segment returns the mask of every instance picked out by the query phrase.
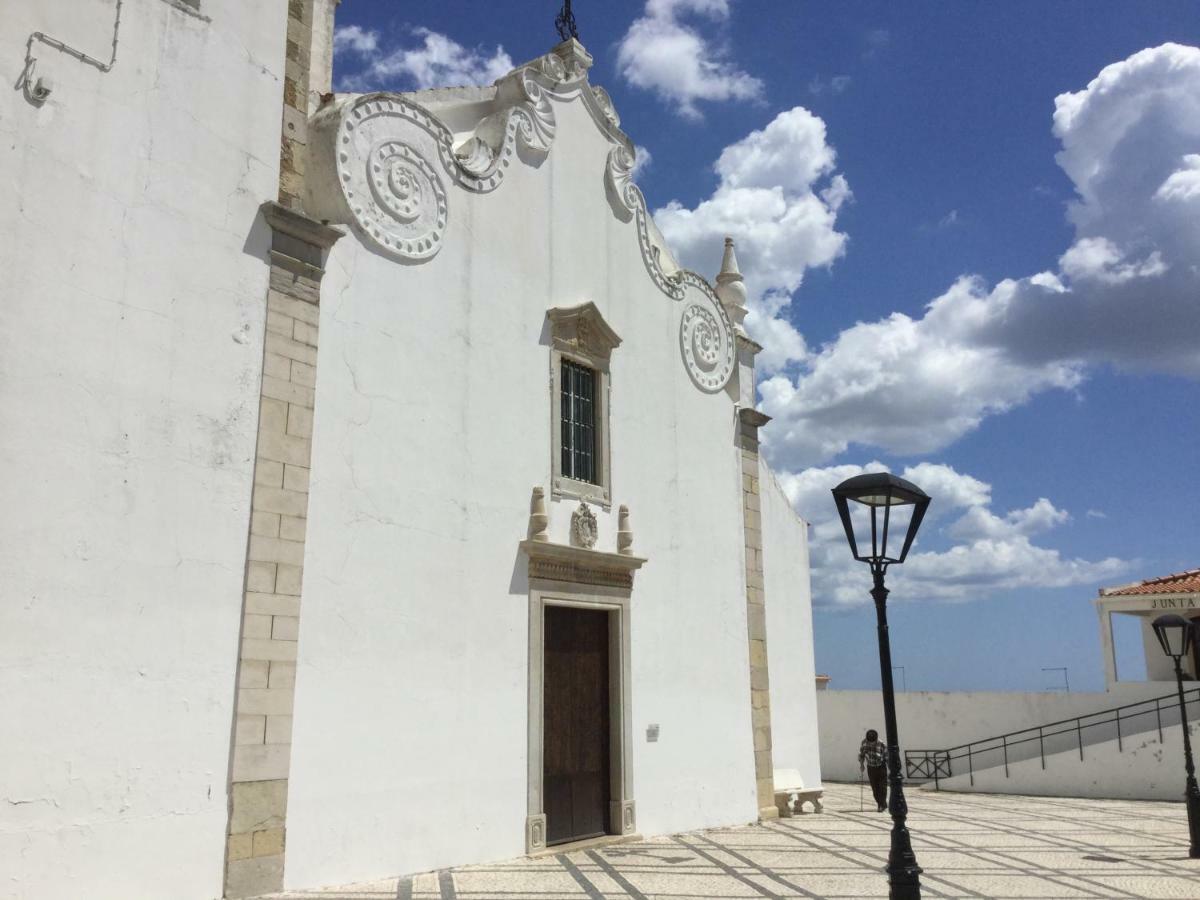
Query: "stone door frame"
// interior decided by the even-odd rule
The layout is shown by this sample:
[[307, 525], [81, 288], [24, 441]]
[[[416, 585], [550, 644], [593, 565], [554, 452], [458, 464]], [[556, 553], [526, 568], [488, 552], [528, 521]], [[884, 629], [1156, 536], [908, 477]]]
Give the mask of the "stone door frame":
[[543, 785], [544, 771], [543, 749], [544, 705], [544, 611], [547, 606], [562, 606], [601, 611], [608, 614], [609, 632], [610, 779], [609, 834], [625, 835], [636, 833], [636, 822], [632, 772], [632, 698], [630, 636], [630, 592], [622, 589], [562, 582], [531, 581], [529, 599], [528, 802], [525, 835], [526, 853], [535, 853], [546, 849], [546, 822]]

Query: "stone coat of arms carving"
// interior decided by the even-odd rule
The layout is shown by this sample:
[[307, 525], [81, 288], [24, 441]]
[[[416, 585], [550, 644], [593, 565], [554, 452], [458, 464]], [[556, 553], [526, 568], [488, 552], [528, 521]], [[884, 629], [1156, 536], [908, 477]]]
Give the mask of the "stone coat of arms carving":
[[571, 523], [571, 534], [572, 544], [587, 549], [594, 547], [598, 537], [598, 524], [594, 514], [586, 502], [582, 502], [572, 514]]

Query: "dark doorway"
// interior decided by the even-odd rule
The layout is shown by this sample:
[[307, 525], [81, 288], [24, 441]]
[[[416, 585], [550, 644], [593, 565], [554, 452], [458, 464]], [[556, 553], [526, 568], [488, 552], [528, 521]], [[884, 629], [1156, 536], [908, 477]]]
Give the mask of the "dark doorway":
[[547, 844], [556, 844], [607, 835], [610, 791], [609, 725], [610, 717], [609, 675], [609, 614], [605, 612], [553, 605], [544, 607], [544, 675], [543, 786]]

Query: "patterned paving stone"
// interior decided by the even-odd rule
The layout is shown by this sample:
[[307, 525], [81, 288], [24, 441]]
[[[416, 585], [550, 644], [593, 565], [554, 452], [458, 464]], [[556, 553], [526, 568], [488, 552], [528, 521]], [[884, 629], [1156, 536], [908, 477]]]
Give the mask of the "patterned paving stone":
[[[884, 867], [889, 843], [890, 820], [886, 813], [860, 812], [858, 785], [827, 785], [826, 812], [752, 826], [717, 829], [650, 839], [640, 843], [465, 867], [340, 888], [276, 895], [285, 900], [743, 900], [747, 898], [872, 898], [888, 896]], [[1200, 898], [1200, 860], [1188, 860], [1186, 814], [1182, 804], [923, 792], [911, 788], [909, 825], [920, 864], [924, 897], [1040, 900], [1052, 898]]]

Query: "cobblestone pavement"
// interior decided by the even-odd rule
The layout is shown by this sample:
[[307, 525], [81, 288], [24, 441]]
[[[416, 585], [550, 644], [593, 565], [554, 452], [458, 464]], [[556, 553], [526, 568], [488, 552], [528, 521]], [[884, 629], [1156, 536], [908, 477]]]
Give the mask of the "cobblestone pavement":
[[[718, 829], [654, 838], [639, 843], [439, 871], [353, 887], [281, 895], [293, 900], [471, 900], [678, 900], [752, 898], [871, 898], [888, 896], [884, 872], [891, 822], [886, 813], [859, 812], [859, 785], [826, 785], [826, 812], [758, 825]], [[909, 788], [911, 829], [926, 898], [1200, 898], [1200, 862], [1187, 859], [1187, 819], [1183, 803], [1089, 800], [927, 792]]]

